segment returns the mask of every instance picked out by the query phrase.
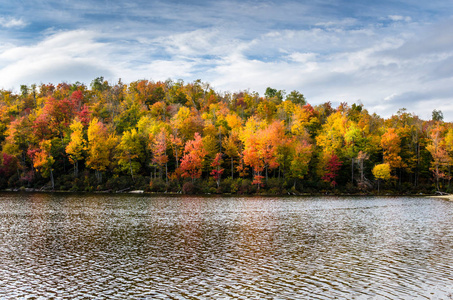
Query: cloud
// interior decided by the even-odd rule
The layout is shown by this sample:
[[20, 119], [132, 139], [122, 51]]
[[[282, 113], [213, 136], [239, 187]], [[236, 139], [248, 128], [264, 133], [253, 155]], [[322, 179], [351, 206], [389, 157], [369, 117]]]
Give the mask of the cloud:
[[[453, 26], [453, 19], [442, 20], [439, 16], [446, 12], [437, 10], [435, 1], [428, 4], [416, 3], [408, 8], [381, 2], [366, 5], [354, 3], [346, 7], [342, 1], [316, 1], [310, 4], [297, 1], [252, 1], [137, 1], [133, 2], [80, 0], [75, 2], [42, 2], [40, 7], [28, 1], [30, 8], [24, 9], [23, 19], [33, 23], [20, 33], [28, 38], [15, 39], [15, 31], [7, 30], [0, 34], [0, 88], [18, 88], [20, 84], [45, 82], [78, 81], [88, 83], [97, 76], [103, 76], [111, 82], [120, 78], [125, 82], [141, 79], [164, 80], [168, 78], [190, 81], [200, 78], [220, 90], [233, 92], [248, 89], [263, 93], [268, 86], [289, 91], [298, 90], [304, 94], [309, 102], [315, 105], [327, 101], [352, 103], [361, 100], [368, 110], [387, 117], [403, 106], [424, 114], [427, 107], [441, 107], [446, 118], [453, 117], [453, 111], [448, 103], [448, 87], [453, 86], [453, 38], [447, 29]], [[1, 26], [14, 20], [23, 22], [19, 15], [9, 12], [10, 19], [0, 19]], [[423, 12], [427, 4], [431, 14]], [[7, 7], [14, 13], [14, 4]], [[451, 6], [444, 4], [447, 13]]]
[[396, 22], [403, 21], [408, 22], [412, 21], [412, 18], [408, 16], [394, 15], [389, 15], [388, 18], [389, 19], [392, 21]]
[[0, 17], [0, 27], [9, 28], [22, 28], [28, 25], [26, 22], [21, 19], [12, 18], [8, 18]]
[[0, 53], [0, 81], [4, 89], [16, 88], [21, 84], [28, 84], [44, 82], [50, 82], [57, 83], [63, 81], [80, 81], [86, 79], [89, 75], [92, 79], [96, 76], [111, 74], [109, 64], [105, 59], [105, 55], [109, 53], [108, 44], [99, 43], [95, 41], [96, 34], [89, 31], [78, 30], [69, 32], [60, 32], [52, 35], [37, 44], [29, 46], [11, 46]]

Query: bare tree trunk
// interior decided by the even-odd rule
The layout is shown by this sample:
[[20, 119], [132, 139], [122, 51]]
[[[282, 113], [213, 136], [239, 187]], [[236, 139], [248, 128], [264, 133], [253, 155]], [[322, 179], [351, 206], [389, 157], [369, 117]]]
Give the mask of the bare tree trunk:
[[352, 176], [351, 181], [353, 185], [354, 183], [354, 158], [351, 158], [351, 172]]
[[133, 170], [132, 165], [131, 159], [129, 158], [130, 171], [132, 179], [134, 180]]
[[165, 164], [165, 172], [166, 184], [168, 184], [168, 166], [166, 162]]
[[53, 171], [51, 167], [50, 171], [50, 175], [51, 179], [52, 190], [54, 190], [55, 184], [54, 185], [54, 180]]

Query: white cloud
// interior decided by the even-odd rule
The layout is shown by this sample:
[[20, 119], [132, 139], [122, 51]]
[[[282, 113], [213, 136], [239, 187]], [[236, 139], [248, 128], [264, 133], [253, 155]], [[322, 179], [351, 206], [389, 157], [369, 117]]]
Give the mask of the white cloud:
[[77, 30], [75, 31], [63, 32], [57, 33], [48, 37], [43, 41], [31, 46], [11, 46], [0, 53], [0, 82], [3, 88], [9, 89], [16, 88], [21, 84], [28, 84], [44, 82], [50, 82], [57, 83], [63, 81], [81, 81], [90, 76], [90, 80], [96, 76], [104, 75], [110, 74], [109, 67], [109, 63], [105, 60], [109, 53], [108, 44], [104, 44], [95, 42], [96, 34], [89, 31]]
[[357, 24], [359, 22], [355, 19], [353, 18], [347, 18], [340, 20], [336, 21], [320, 22], [319, 22], [315, 24], [316, 26], [329, 27], [347, 27], [352, 26]]
[[407, 22], [411, 22], [412, 20], [412, 18], [408, 16], [396, 15], [390, 15], [389, 14], [388, 19], [395, 22], [403, 21]]
[[12, 18], [8, 18], [0, 17], [0, 27], [9, 28], [22, 28], [28, 25], [27, 24], [27, 23], [21, 19]]

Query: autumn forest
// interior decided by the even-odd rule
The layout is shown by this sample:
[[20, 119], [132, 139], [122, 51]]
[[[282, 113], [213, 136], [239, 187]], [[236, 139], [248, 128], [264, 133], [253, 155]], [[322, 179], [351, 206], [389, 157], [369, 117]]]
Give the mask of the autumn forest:
[[329, 102], [313, 106], [307, 103], [302, 93], [297, 91], [287, 92], [268, 87], [263, 97], [254, 92], [244, 91], [233, 93], [215, 91], [210, 85], [199, 80], [190, 83], [168, 80], [164, 82], [141, 80], [126, 84], [119, 82], [113, 85], [98, 76], [90, 85], [65, 83], [22, 86], [18, 94], [5, 90], [0, 90], [0, 189], [20, 190], [104, 191], [108, 192], [142, 190], [149, 192], [188, 193], [280, 194], [331, 193], [404, 193], [409, 194], [451, 191], [451, 167], [453, 163], [453, 124], [444, 122], [441, 110], [433, 110], [432, 120], [423, 120], [403, 108], [387, 119], [370, 112], [361, 104], [342, 103], [336, 108]]

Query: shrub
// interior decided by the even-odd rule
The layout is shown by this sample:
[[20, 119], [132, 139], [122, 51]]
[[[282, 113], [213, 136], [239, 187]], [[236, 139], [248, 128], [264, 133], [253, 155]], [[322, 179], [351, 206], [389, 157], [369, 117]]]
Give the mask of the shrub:
[[137, 175], [134, 179], [134, 183], [133, 185], [134, 189], [139, 190], [147, 190], [149, 186], [148, 181], [149, 183], [149, 179], [141, 175]]
[[163, 192], [167, 191], [167, 186], [164, 180], [163, 180], [159, 178], [155, 178], [157, 179], [152, 179], [149, 184], [149, 190], [152, 192]]
[[222, 180], [221, 179], [220, 186], [219, 190], [223, 192], [224, 193], [230, 193], [231, 191], [231, 182], [232, 182], [231, 178], [227, 178]]
[[269, 193], [272, 194], [280, 194], [282, 189], [284, 185], [284, 181], [283, 179], [273, 178], [269, 178], [266, 184], [266, 188]]
[[183, 183], [182, 192], [184, 194], [196, 194], [198, 189], [197, 188], [195, 184], [190, 181]]

